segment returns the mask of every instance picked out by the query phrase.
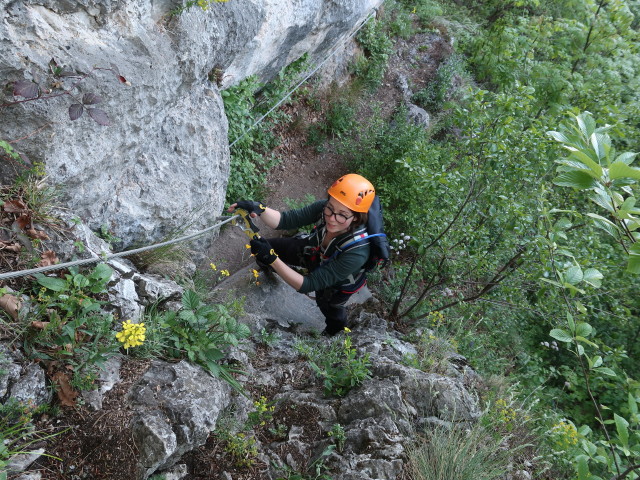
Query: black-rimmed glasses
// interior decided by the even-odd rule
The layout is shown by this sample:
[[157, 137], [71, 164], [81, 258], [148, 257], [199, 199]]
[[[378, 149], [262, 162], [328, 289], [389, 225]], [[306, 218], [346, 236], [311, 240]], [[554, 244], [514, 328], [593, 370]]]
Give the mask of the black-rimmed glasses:
[[340, 213], [336, 213], [332, 208], [329, 203], [327, 203], [324, 208], [323, 212], [326, 219], [330, 218], [333, 215], [337, 223], [342, 224], [346, 223], [350, 218], [353, 218], [353, 214], [352, 216], [345, 216], [344, 214]]

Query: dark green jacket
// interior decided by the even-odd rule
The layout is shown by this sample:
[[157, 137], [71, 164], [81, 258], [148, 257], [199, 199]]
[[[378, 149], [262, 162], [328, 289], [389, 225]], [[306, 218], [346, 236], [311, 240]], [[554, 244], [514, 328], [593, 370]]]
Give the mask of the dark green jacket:
[[[357, 283], [364, 275], [363, 266], [369, 257], [370, 250], [368, 242], [364, 241], [330, 259], [336, 250], [336, 247], [348, 243], [355, 235], [366, 231], [366, 225], [360, 225], [352, 232], [347, 232], [333, 239], [324, 251], [320, 250], [321, 258], [320, 265], [304, 277], [302, 287], [297, 291], [304, 293], [321, 290], [330, 287], [344, 288]], [[300, 209], [283, 212], [277, 228], [287, 230], [296, 229], [310, 224], [317, 223], [315, 227], [308, 238], [310, 247], [319, 248], [326, 234], [326, 229], [322, 216], [322, 211], [327, 201], [321, 200]], [[311, 248], [307, 254], [312, 255]]]

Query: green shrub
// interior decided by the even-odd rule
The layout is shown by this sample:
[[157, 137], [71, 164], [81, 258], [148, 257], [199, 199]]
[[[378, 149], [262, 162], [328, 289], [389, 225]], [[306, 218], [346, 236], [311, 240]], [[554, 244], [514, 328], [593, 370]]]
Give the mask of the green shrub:
[[61, 278], [35, 274], [37, 283], [41, 287], [32, 299], [34, 312], [31, 323], [24, 336], [24, 347], [28, 357], [49, 362], [56, 361], [61, 362], [73, 371], [71, 385], [81, 389], [90, 389], [97, 375], [98, 370], [106, 360], [118, 352], [119, 346], [115, 340], [114, 323], [113, 315], [105, 313], [101, 310], [105, 302], [97, 298], [106, 292], [106, 285], [112, 274], [112, 269], [105, 264], [99, 264], [86, 275], [79, 272], [77, 268], [71, 268], [70, 273]]
[[386, 70], [389, 56], [392, 51], [392, 42], [388, 35], [385, 31], [383, 23], [375, 19], [371, 19], [360, 31], [356, 37], [357, 40], [364, 50], [365, 56], [357, 60], [354, 66], [354, 72], [367, 87], [372, 90], [378, 87], [382, 80]]
[[[265, 194], [264, 188], [267, 172], [280, 161], [270, 152], [279, 144], [279, 138], [272, 132], [276, 126], [290, 120], [290, 116], [278, 107], [264, 118], [259, 126], [253, 126], [255, 122], [285, 97], [299, 81], [302, 73], [308, 66], [307, 56], [304, 55], [281, 71], [275, 80], [266, 85], [259, 82], [255, 76], [248, 77], [236, 85], [222, 91], [221, 94], [229, 124], [228, 138], [231, 144], [231, 172], [227, 189], [227, 201], [231, 203], [243, 198], [260, 198]], [[290, 96], [281, 106], [291, 102]]]
[[237, 321], [225, 305], [219, 304], [212, 306], [205, 304], [194, 291], [188, 290], [183, 294], [182, 303], [182, 309], [177, 312], [172, 311], [162, 314], [160, 322], [163, 333], [165, 337], [166, 354], [175, 358], [185, 358], [206, 368], [212, 375], [223, 378], [236, 388], [240, 390], [240, 386], [232, 376], [235, 368], [221, 363], [225, 355], [225, 351], [230, 347], [237, 346], [242, 339], [249, 337], [250, 331], [247, 326]]
[[453, 55], [443, 62], [438, 68], [434, 79], [428, 83], [426, 87], [414, 94], [412, 98], [413, 102], [431, 112], [439, 112], [442, 108], [448, 96], [452, 94], [452, 82], [455, 76], [463, 74], [463, 63], [459, 56]]
[[359, 356], [356, 348], [352, 346], [350, 335], [345, 335], [344, 340], [335, 339], [329, 347], [311, 351], [309, 362], [315, 373], [323, 379], [324, 393], [328, 396], [344, 396], [353, 388], [360, 385], [365, 380], [370, 378], [370, 363], [368, 354]]

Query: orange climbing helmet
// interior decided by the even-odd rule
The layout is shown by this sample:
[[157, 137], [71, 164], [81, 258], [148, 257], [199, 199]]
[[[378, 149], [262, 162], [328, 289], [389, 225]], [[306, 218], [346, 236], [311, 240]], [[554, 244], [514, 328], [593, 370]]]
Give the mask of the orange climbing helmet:
[[375, 189], [371, 183], [363, 177], [357, 174], [348, 174], [339, 178], [328, 190], [329, 195], [353, 211], [358, 212], [368, 212], [375, 197]]

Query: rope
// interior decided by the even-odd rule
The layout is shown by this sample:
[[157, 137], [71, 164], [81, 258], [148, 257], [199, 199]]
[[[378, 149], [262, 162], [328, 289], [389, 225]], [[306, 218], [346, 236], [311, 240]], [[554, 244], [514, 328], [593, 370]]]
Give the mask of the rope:
[[[135, 249], [117, 253], [109, 254], [104, 253], [94, 258], [84, 259], [58, 264], [48, 266], [25, 270], [0, 274], [0, 281], [40, 273], [83, 265], [101, 262], [106, 262], [112, 259], [123, 257], [140, 253], [153, 249], [191, 240], [198, 237], [240, 217], [239, 215], [235, 215], [227, 218], [224, 221], [208, 227], [198, 232], [171, 240]], [[221, 219], [226, 217], [217, 217]]]
[[256, 126], [260, 123], [273, 111], [278, 107], [287, 99], [304, 83], [314, 74], [318, 71], [320, 67], [326, 63], [331, 57], [337, 53], [340, 48], [344, 46], [347, 42], [349, 40], [358, 33], [375, 13], [378, 11], [375, 7], [369, 14], [352, 33], [351, 33], [327, 55], [328, 56], [313, 69], [294, 87], [280, 100], [263, 115], [259, 118], [237, 138], [230, 144], [229, 148], [231, 148]]

